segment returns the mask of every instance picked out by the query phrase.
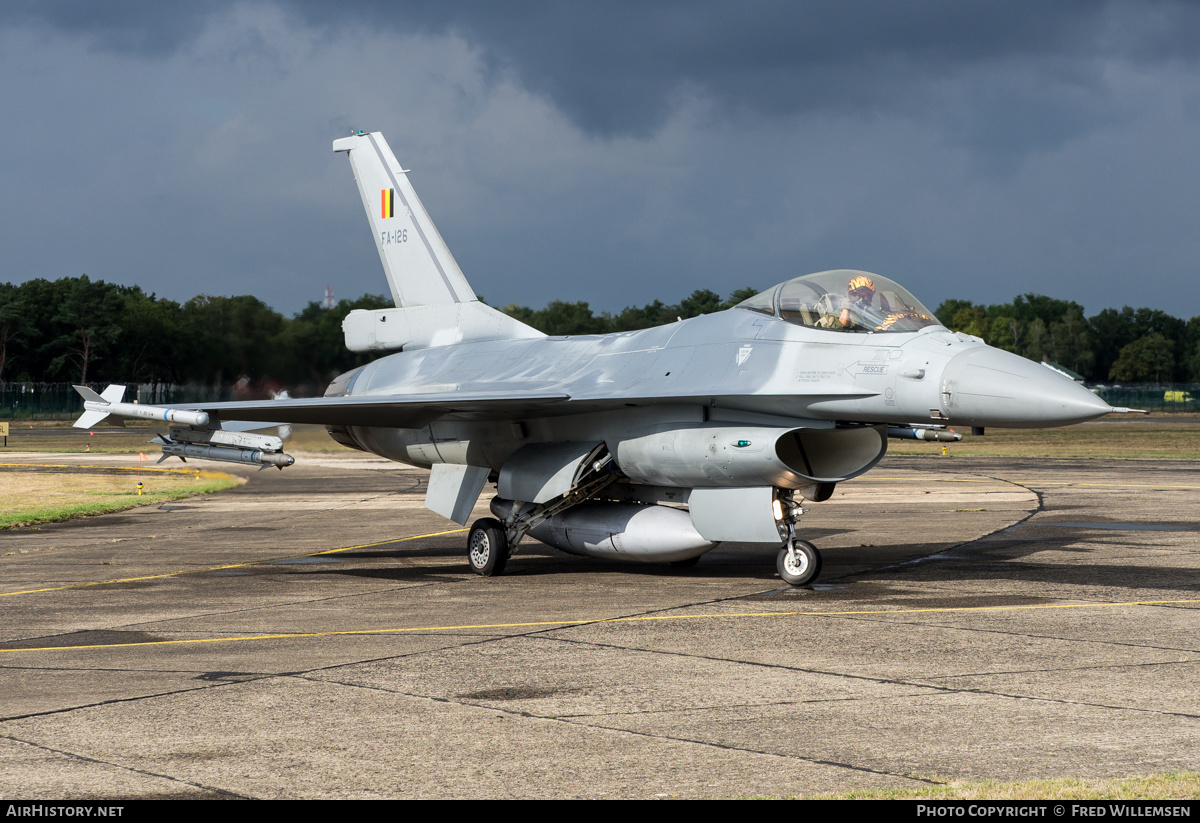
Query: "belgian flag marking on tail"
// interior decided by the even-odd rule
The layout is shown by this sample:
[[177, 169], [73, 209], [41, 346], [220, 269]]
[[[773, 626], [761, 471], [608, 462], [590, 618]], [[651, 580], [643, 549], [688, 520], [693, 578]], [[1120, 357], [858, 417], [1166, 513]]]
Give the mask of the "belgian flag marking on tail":
[[386, 219], [394, 217], [394, 189], [389, 188], [381, 190], [381, 218]]

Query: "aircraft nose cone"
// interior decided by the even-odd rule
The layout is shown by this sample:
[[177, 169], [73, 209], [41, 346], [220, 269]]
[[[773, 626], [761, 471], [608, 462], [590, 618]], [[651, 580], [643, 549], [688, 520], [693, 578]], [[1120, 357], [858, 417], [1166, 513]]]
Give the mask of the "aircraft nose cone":
[[1005, 351], [988, 347], [978, 347], [959, 354], [948, 362], [942, 373], [942, 402], [952, 422], [964, 425], [1028, 428], [1062, 426], [1089, 420], [1111, 411], [1111, 407], [1097, 396], [1068, 378], [1046, 367]]

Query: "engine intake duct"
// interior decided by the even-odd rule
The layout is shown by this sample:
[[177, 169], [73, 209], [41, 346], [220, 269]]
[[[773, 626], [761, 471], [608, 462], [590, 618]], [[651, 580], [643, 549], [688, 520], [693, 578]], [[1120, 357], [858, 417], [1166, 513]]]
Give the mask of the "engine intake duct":
[[843, 428], [779, 428], [731, 424], [719, 426], [700, 425], [650, 431], [619, 441], [614, 453], [620, 470], [633, 480], [659, 485], [689, 487], [744, 487], [767, 486], [794, 489], [839, 482], [861, 474], [875, 466], [887, 451], [886, 426], [859, 426]]

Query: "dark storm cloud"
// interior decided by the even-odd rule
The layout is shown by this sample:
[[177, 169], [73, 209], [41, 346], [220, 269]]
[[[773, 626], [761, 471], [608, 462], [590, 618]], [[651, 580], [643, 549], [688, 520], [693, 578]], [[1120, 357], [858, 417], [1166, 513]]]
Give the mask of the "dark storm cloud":
[[[1036, 70], [1037, 82], [979, 89], [980, 106], [1002, 116], [956, 127], [969, 142], [1035, 144], [1060, 139], [1093, 121], [1104, 91], [1103, 60], [1116, 57], [1138, 61], [1196, 60], [1200, 45], [1200, 7], [1176, 2], [1048, 3], [1038, 0], [995, 3], [931, 2], [798, 2], [782, 0], [751, 2], [562, 2], [418, 2], [285, 0], [276, 4], [307, 23], [331, 30], [351, 25], [406, 33], [455, 33], [480, 48], [493, 71], [514, 71], [526, 87], [545, 95], [585, 130], [598, 135], [647, 135], [663, 125], [682, 98], [698, 96], [712, 103], [714, 116], [777, 117], [816, 111], [855, 114], [883, 111], [939, 119], [952, 107], [962, 119], [961, 101], [941, 86], [979, 68], [1006, 71], [1004, 64], [1019, 62], [1026, 75]], [[37, 22], [92, 37], [97, 47], [153, 55], [170, 51], [199, 31], [201, 20], [236, 4], [222, 2], [183, 7], [149, 1], [99, 4], [84, 2], [30, 2], [7, 3], [0, 19]]]
[[176, 4], [140, 0], [122, 3], [96, 3], [89, 0], [51, 0], [47, 3], [36, 0], [9, 0], [0, 9], [0, 25], [46, 25], [66, 33], [87, 35], [97, 47], [144, 55], [157, 55], [169, 53], [193, 37], [204, 20], [218, 7], [227, 4]]
[[[858, 267], [897, 278], [931, 305], [948, 296], [997, 303], [1029, 290], [1079, 300], [1092, 310], [1129, 303], [1196, 315], [1200, 296], [1192, 286], [1200, 246], [1190, 222], [1200, 205], [1200, 173], [1192, 136], [1200, 127], [1200, 7], [1180, 3], [746, 2], [343, 2], [244, 0], [177, 7], [157, 3], [0, 3], [0, 135], [9, 151], [0, 167], [0, 281], [88, 273], [180, 299], [199, 293], [251, 293], [292, 312], [334, 283], [340, 297], [382, 290], [382, 277], [343, 158], [330, 156], [329, 141], [355, 127], [383, 130], [475, 287], [492, 301], [543, 305], [550, 299], [584, 300], [609, 311], [706, 287], [723, 293], [825, 268]], [[62, 212], [62, 191], [92, 208]]]

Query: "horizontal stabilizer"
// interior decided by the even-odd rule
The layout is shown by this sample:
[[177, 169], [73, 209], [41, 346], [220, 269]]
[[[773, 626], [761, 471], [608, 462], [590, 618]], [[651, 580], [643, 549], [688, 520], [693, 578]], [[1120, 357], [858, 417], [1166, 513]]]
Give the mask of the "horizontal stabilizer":
[[462, 342], [537, 338], [544, 337], [543, 333], [478, 301], [464, 303], [375, 310], [353, 310], [345, 318], [342, 325], [347, 349], [357, 352], [413, 350], [456, 344]]

